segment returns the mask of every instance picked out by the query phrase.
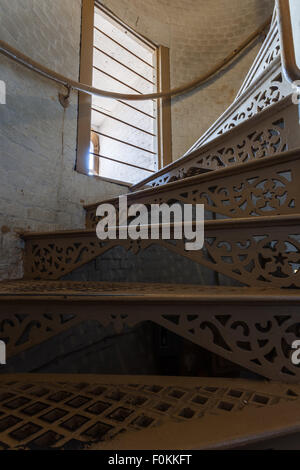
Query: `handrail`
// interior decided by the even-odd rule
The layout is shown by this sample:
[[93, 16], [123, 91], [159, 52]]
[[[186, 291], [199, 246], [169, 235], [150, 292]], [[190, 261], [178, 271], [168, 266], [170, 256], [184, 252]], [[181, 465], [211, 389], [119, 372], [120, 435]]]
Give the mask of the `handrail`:
[[27, 68], [49, 79], [66, 87], [70, 90], [73, 89], [86, 94], [129, 101], [137, 101], [169, 98], [185, 94], [201, 86], [219, 72], [227, 65], [238, 55], [254, 42], [257, 37], [268, 27], [273, 17], [269, 17], [266, 21], [233, 51], [228, 56], [206, 73], [187, 84], [175, 88], [168, 91], [142, 95], [124, 94], [116, 93], [103, 90], [81, 83], [56, 72], [35, 61], [11, 46], [4, 41], [0, 40], [0, 53], [21, 64]]
[[300, 70], [298, 66], [296, 61], [296, 57], [294, 45], [292, 24], [291, 15], [290, 4], [289, 0], [276, 0], [276, 7], [278, 16], [278, 20], [279, 28], [281, 39], [281, 45], [283, 68], [286, 78], [292, 83], [300, 79]]

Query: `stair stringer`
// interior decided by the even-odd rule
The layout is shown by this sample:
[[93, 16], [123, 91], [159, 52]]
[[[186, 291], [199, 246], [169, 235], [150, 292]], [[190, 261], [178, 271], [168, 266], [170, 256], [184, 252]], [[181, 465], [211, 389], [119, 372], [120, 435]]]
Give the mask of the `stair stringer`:
[[110, 240], [100, 241], [94, 231], [68, 232], [42, 234], [34, 234], [23, 236], [26, 240], [24, 273], [25, 279], [59, 279], [83, 265], [103, 254], [116, 246], [121, 246], [136, 255], [153, 245], [159, 245], [210, 269], [249, 286], [258, 287], [300, 288], [300, 216], [287, 216], [256, 217], [243, 219], [230, 219], [205, 222], [204, 248], [196, 251], [186, 251], [186, 238], [177, 240], [171, 235], [170, 240], [130, 240]]
[[282, 68], [281, 62], [281, 58], [277, 57], [263, 75], [258, 77], [237, 100], [233, 102], [231, 106], [226, 111], [188, 151], [184, 156], [198, 149], [206, 143], [223, 134], [267, 108], [272, 105], [278, 102], [293, 92], [291, 84], [286, 81]]
[[280, 57], [281, 51], [280, 37], [277, 19], [276, 7], [274, 10], [274, 15], [272, 24], [264, 42], [263, 43], [258, 54], [245, 79], [237, 95], [236, 100], [244, 93], [255, 80], [263, 74], [266, 70], [274, 61], [276, 59]]
[[[16, 304], [10, 302], [0, 314], [1, 323], [5, 325], [0, 337], [9, 341], [11, 330], [7, 331], [7, 323], [17, 321], [18, 317], [25, 316], [30, 324], [40, 325], [41, 330], [47, 333], [49, 338], [54, 332], [47, 332], [48, 318], [50, 311], [60, 309], [61, 314], [75, 317], [77, 323], [89, 320], [96, 321], [104, 327], [112, 326], [119, 334], [144, 322], [153, 322], [194, 343], [226, 359], [266, 378], [289, 383], [300, 383], [300, 367], [293, 364], [291, 360], [291, 344], [298, 339], [300, 316], [299, 301], [291, 302], [286, 298], [286, 302], [280, 302], [280, 298], [263, 300], [263, 289], [259, 291], [262, 300], [251, 300], [251, 294], [244, 302], [240, 298], [239, 301], [221, 298], [218, 303], [216, 290], [216, 301], [186, 302], [183, 297], [182, 302], [161, 301], [149, 302], [137, 301], [133, 303], [126, 303], [126, 299], [120, 302], [106, 302], [64, 302], [53, 307], [49, 300], [32, 303], [25, 302]], [[41, 339], [46, 339], [45, 334]]]

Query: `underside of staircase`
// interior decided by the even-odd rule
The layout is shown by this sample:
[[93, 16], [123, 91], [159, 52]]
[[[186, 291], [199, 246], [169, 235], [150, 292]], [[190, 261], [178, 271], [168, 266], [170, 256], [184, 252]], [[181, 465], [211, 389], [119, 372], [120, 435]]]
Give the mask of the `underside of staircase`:
[[[77, 325], [91, 320], [120, 334], [143, 323], [153, 323], [254, 374], [256, 379], [115, 376], [81, 375], [0, 374], [0, 448], [119, 449], [191, 449], [225, 449], [257, 444], [300, 433], [300, 366], [291, 363], [292, 343], [300, 339], [300, 189], [300, 159], [299, 108], [292, 101], [292, 88], [283, 73], [278, 25], [275, 14], [269, 33], [236, 99], [228, 109], [184, 156], [133, 187], [127, 197], [128, 204], [204, 204], [206, 217], [204, 247], [198, 251], [186, 251], [186, 239], [176, 240], [172, 225], [169, 240], [99, 240], [96, 235], [97, 209], [100, 203], [109, 203], [119, 210], [119, 197], [86, 206], [86, 227], [72, 230], [21, 234], [24, 245], [24, 280], [0, 282], [0, 339], [7, 344], [7, 358], [18, 357]], [[113, 269], [116, 250], [121, 254], [123, 265]], [[154, 280], [146, 273], [150, 266], [154, 274]]]

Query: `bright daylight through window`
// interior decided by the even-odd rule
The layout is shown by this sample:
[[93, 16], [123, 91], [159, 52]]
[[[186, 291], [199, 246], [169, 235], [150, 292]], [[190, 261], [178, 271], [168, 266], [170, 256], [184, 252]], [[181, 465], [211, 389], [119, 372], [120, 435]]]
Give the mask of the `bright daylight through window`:
[[[115, 100], [93, 96], [92, 103], [91, 137], [89, 173], [111, 179], [131, 183], [135, 183], [149, 176], [158, 169], [156, 132], [157, 124], [157, 105], [154, 100], [142, 101], [131, 101]], [[109, 13], [95, 6], [94, 23], [93, 86], [110, 91], [128, 94], [145, 94], [157, 91], [156, 76], [157, 48], [153, 44], [137, 35]]]

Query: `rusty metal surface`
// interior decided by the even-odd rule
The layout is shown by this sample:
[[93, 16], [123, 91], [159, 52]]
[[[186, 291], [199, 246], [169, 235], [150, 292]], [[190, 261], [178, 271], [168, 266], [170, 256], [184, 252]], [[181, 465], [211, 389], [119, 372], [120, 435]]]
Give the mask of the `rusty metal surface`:
[[[276, 414], [277, 407], [299, 405], [300, 390], [298, 386], [292, 386], [242, 380], [190, 378], [136, 377], [125, 376], [121, 377], [84, 375], [79, 376], [67, 375], [2, 375], [0, 385], [0, 448], [46, 449], [44, 448], [75, 449], [110, 448], [117, 439], [126, 437], [126, 433], [135, 433], [136, 446], [141, 445], [139, 434], [145, 430], [154, 430], [161, 440], [161, 448], [169, 442], [165, 432], [165, 425], [173, 426], [182, 423], [187, 431], [190, 424], [203, 433], [202, 420], [208, 431], [207, 423], [210, 419], [220, 419], [220, 424], [224, 427], [224, 416], [227, 424], [222, 431], [230, 435], [230, 419], [243, 420], [243, 413], [251, 411], [260, 413], [268, 407]], [[144, 440], [144, 445], [149, 447], [150, 443]], [[197, 444], [201, 447], [201, 438]], [[178, 438], [175, 432], [174, 441]], [[258, 421], [257, 428], [261, 427]]]

